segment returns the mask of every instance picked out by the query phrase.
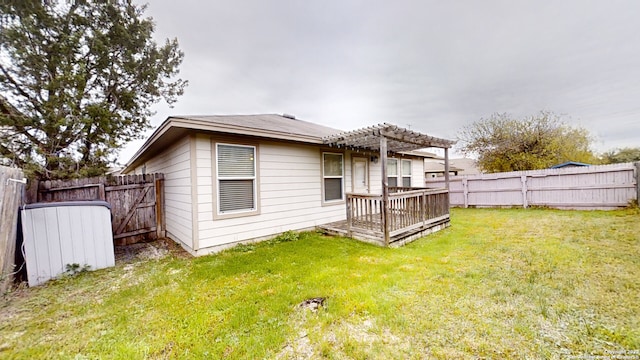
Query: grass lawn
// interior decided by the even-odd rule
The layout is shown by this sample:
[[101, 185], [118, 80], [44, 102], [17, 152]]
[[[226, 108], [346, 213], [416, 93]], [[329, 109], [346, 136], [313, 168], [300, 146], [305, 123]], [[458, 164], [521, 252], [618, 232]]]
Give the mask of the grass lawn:
[[[193, 259], [171, 255], [158, 260], [143, 261], [57, 280], [40, 287], [16, 290], [0, 300], [0, 358], [114, 358], [118, 359], [163, 358], [385, 359], [462, 358], [576, 358], [588, 355], [640, 355], [640, 211], [588, 212], [541, 210], [452, 209], [452, 227], [398, 249], [381, 248], [351, 240], [304, 233], [292, 241], [273, 241], [234, 249], [220, 254]], [[311, 297], [327, 297], [325, 305], [316, 312], [296, 306]]]

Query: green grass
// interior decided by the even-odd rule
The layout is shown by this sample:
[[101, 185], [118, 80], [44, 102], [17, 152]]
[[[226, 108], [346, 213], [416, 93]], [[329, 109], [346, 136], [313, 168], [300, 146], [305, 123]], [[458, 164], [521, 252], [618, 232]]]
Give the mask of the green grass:
[[[276, 241], [241, 247], [220, 254], [198, 258], [166, 257], [79, 275], [8, 294], [0, 306], [0, 358], [101, 358], [105, 359], [178, 358], [326, 358], [330, 359], [517, 358], [564, 358], [588, 355], [637, 354], [640, 349], [640, 211], [634, 210], [603, 212], [532, 210], [453, 209], [452, 227], [398, 249], [379, 248], [352, 240], [304, 233], [295, 241]], [[295, 306], [307, 298], [327, 296], [325, 307], [315, 313]]]

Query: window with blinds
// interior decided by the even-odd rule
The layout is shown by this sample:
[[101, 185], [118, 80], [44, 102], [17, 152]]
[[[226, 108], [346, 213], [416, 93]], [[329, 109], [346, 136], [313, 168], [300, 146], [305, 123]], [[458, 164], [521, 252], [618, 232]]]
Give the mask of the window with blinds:
[[330, 201], [343, 200], [343, 154], [337, 153], [323, 153], [323, 175], [324, 201], [326, 202]]
[[403, 160], [401, 161], [402, 165], [402, 186], [405, 187], [411, 187], [412, 164], [411, 160]]
[[252, 146], [247, 146], [223, 144], [216, 144], [217, 164], [217, 169], [218, 213], [221, 214], [237, 212], [252, 211], [256, 210], [256, 148]]

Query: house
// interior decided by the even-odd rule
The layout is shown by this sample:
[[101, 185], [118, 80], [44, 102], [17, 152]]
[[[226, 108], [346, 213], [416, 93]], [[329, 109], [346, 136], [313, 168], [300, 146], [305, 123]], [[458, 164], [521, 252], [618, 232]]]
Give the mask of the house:
[[[463, 175], [472, 175], [479, 174], [480, 172], [476, 165], [476, 160], [467, 158], [449, 159], [450, 166], [449, 173], [454, 176]], [[425, 177], [426, 179], [444, 176], [444, 168], [445, 164], [442, 156], [434, 159], [430, 158], [425, 158]]]
[[[189, 116], [172, 116], [162, 123], [125, 166], [122, 174], [164, 173], [166, 234], [195, 256], [218, 251], [243, 242], [259, 241], [289, 230], [311, 229], [322, 226], [330, 226], [326, 230], [386, 245], [447, 226], [449, 221], [448, 194], [444, 189], [432, 190], [423, 188], [423, 157], [409, 153], [419, 148], [434, 146], [448, 149], [454, 142], [384, 124], [350, 132], [346, 132], [297, 119], [292, 115], [259, 115]], [[427, 205], [438, 209], [428, 212]]]

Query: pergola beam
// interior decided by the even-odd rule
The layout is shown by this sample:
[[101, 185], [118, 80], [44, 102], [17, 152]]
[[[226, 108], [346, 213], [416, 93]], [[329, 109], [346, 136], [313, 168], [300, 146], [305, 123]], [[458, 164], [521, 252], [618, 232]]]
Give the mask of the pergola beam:
[[324, 143], [331, 146], [348, 148], [355, 150], [359, 149], [369, 151], [380, 151], [381, 144], [380, 140], [381, 136], [387, 139], [387, 151], [395, 153], [415, 150], [429, 147], [446, 148], [450, 148], [455, 142], [448, 140], [434, 137], [407, 129], [401, 128], [395, 125], [385, 123], [349, 132], [342, 133], [330, 136], [324, 138]]

